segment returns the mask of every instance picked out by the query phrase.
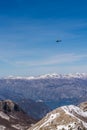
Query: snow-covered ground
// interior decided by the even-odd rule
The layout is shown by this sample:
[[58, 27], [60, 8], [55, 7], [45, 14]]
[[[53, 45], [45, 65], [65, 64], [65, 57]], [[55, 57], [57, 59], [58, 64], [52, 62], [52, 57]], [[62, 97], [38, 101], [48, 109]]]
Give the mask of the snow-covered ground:
[[27, 130], [42, 130], [40, 129], [45, 130], [47, 129], [52, 130], [70, 130], [70, 127], [73, 130], [77, 130], [81, 128], [81, 130], [83, 130], [83, 128], [87, 129], [87, 111], [84, 112], [83, 110], [76, 106], [72, 105], [67, 105], [69, 106], [64, 106], [56, 109], [48, 114], [39, 122], [29, 129]]

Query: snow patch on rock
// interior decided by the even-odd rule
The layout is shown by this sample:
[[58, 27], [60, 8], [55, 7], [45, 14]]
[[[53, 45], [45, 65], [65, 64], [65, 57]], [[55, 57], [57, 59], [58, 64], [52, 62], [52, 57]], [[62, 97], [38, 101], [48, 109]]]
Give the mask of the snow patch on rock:
[[1, 111], [0, 113], [0, 117], [4, 119], [9, 120], [10, 119], [9, 116], [8, 116], [4, 113]]

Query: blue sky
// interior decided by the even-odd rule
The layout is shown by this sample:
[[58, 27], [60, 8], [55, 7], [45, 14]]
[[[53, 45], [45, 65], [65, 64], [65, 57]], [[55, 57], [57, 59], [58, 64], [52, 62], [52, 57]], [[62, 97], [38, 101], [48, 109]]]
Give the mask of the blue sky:
[[[37, 75], [49, 73], [63, 73], [61, 74], [79, 72], [81, 73], [86, 72], [87, 74], [87, 0], [35, 0], [29, 1], [31, 0], [2, 0], [4, 1], [0, 1], [0, 76], [3, 77], [3, 76], [16, 75], [24, 76]], [[62, 42], [57, 44], [56, 40], [61, 38]]]

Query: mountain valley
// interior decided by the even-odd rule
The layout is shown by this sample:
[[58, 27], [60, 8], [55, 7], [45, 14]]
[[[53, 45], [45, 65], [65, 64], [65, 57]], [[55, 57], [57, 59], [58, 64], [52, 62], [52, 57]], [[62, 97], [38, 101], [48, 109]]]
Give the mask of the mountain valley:
[[28, 114], [34, 118], [35, 118], [38, 120], [39, 120], [44, 117], [47, 113], [51, 111], [51, 110], [64, 105], [70, 105], [70, 104], [74, 105], [78, 105], [78, 104], [87, 100], [87, 74], [84, 73], [80, 74], [79, 73], [73, 74], [63, 75], [53, 73], [55, 74], [40, 75], [42, 76], [34, 77], [8, 77], [0, 78], [0, 99], [3, 100], [8, 99], [12, 100], [18, 104], [19, 104], [22, 109]]

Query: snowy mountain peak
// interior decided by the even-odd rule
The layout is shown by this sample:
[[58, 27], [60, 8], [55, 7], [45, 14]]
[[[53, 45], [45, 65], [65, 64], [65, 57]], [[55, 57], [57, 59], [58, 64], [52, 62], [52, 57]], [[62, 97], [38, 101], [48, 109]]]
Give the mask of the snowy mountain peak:
[[25, 79], [26, 80], [35, 79], [35, 77], [31, 76], [28, 77], [24, 76], [26, 77], [18, 76], [11, 76], [13, 75], [6, 77], [2, 78], [5, 79]]
[[39, 76], [37, 77], [40, 78], [87, 78], [87, 73], [77, 73], [71, 74], [73, 73], [67, 74], [61, 74], [54, 73], [50, 74], [47, 74]]
[[38, 76], [26, 76], [28, 77], [24, 76], [26, 77], [16, 76], [11, 76], [13, 75], [6, 77], [3, 78], [5, 79], [23, 79], [28, 80], [37, 79], [41, 79], [54, 78], [87, 78], [87, 73], [77, 73], [71, 74], [73, 73], [67, 74], [61, 74], [53, 73], [51, 74], [46, 74]]
[[32, 127], [29, 129], [27, 130], [87, 130], [87, 111], [84, 112], [81, 108], [78, 107], [73, 105], [68, 105], [70, 106], [65, 106], [58, 108], [53, 111], [49, 113], [40, 121]]
[[39, 76], [39, 78], [60, 78], [61, 76], [61, 74], [53, 73], [51, 74], [47, 74]]
[[76, 73], [74, 74], [70, 74], [66, 75], [66, 77], [77, 78], [87, 78], [87, 73]]

